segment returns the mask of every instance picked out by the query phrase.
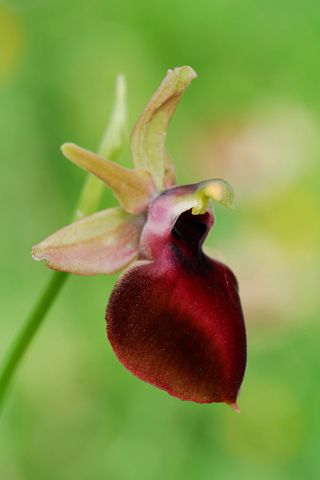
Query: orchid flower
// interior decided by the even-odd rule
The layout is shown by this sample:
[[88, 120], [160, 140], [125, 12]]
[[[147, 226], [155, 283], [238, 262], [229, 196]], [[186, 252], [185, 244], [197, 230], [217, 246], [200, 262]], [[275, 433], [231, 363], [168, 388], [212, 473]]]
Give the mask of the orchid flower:
[[177, 186], [174, 166], [165, 148], [166, 135], [171, 118], [182, 95], [196, 74], [189, 66], [168, 70], [167, 75], [137, 121], [131, 136], [131, 150], [134, 169], [129, 170], [116, 164], [101, 156], [69, 143], [62, 145], [63, 154], [75, 164], [97, 176], [112, 190], [121, 205], [88, 216], [58, 231], [33, 248], [33, 256], [36, 260], [47, 259], [46, 265], [52, 269], [81, 275], [112, 274], [126, 268], [116, 283], [108, 304], [106, 314], [108, 338], [117, 357], [127, 369], [139, 378], [181, 399], [201, 403], [224, 402], [238, 412], [237, 399], [246, 368], [246, 334], [236, 278], [227, 266], [208, 257], [202, 250], [203, 243], [214, 223], [214, 217], [211, 200], [215, 200], [233, 211], [233, 188], [223, 179], [214, 179], [191, 185]]

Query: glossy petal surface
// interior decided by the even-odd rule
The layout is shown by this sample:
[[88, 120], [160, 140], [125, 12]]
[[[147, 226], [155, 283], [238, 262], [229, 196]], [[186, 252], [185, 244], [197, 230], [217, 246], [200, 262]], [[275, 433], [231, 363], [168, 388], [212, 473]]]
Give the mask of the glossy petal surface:
[[95, 275], [100, 273], [109, 274], [115, 273], [125, 267], [137, 257], [141, 232], [145, 221], [145, 213], [130, 215], [121, 207], [114, 207], [89, 216], [58, 231], [33, 248], [33, 256], [36, 260], [47, 259], [46, 265], [53, 269], [83, 275]]

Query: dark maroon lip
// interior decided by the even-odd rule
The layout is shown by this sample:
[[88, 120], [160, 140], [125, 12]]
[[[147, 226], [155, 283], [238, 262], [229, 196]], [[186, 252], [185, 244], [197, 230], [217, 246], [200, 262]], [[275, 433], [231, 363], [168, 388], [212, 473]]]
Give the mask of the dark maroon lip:
[[152, 205], [153, 211], [148, 217], [143, 231], [148, 241], [149, 256], [147, 262], [136, 262], [123, 273], [112, 292], [106, 313], [108, 337], [116, 355], [126, 368], [136, 376], [180, 399], [201, 403], [224, 402], [239, 412], [236, 402], [246, 369], [246, 334], [236, 278], [227, 266], [208, 257], [202, 250], [202, 245], [214, 222], [211, 210], [199, 215], [192, 215], [192, 209], [185, 210], [175, 219], [170, 214], [170, 202], [172, 198], [174, 207], [178, 193], [188, 194], [188, 187], [171, 189], [164, 195], [160, 195]]

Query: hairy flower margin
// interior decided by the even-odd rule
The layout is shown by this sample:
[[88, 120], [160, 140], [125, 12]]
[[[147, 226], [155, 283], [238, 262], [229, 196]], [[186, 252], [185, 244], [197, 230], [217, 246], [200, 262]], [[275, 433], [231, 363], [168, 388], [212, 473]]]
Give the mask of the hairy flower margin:
[[224, 402], [238, 412], [237, 399], [246, 369], [246, 337], [244, 320], [239, 297], [237, 281], [230, 269], [223, 264], [206, 256], [202, 250], [202, 245], [215, 220], [209, 199], [213, 199], [233, 211], [233, 188], [223, 179], [214, 179], [187, 186], [176, 186], [175, 168], [165, 148], [165, 141], [169, 123], [183, 93], [196, 75], [192, 68], [187, 66], [168, 71], [167, 75], [137, 121], [131, 136], [131, 151], [134, 169], [129, 170], [72, 143], [63, 144], [62, 151], [67, 158], [100, 179], [112, 190], [121, 205], [88, 216], [58, 231], [33, 248], [33, 256], [36, 260], [47, 259], [46, 265], [53, 269], [83, 275], [112, 274], [126, 268], [116, 283], [108, 304], [106, 314], [108, 338], [120, 362], [137, 377], [168, 392], [175, 397], [200, 403]]

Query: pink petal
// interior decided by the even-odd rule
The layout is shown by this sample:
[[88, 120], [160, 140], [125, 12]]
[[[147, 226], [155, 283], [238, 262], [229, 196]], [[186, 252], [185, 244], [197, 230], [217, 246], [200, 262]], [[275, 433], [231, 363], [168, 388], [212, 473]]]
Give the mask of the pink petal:
[[95, 275], [100, 273], [109, 274], [115, 273], [125, 267], [137, 257], [140, 237], [145, 220], [145, 213], [130, 215], [121, 207], [115, 207], [91, 215], [58, 231], [37, 245], [33, 249], [33, 256], [36, 260], [47, 259], [46, 265], [53, 269], [83, 275]]

